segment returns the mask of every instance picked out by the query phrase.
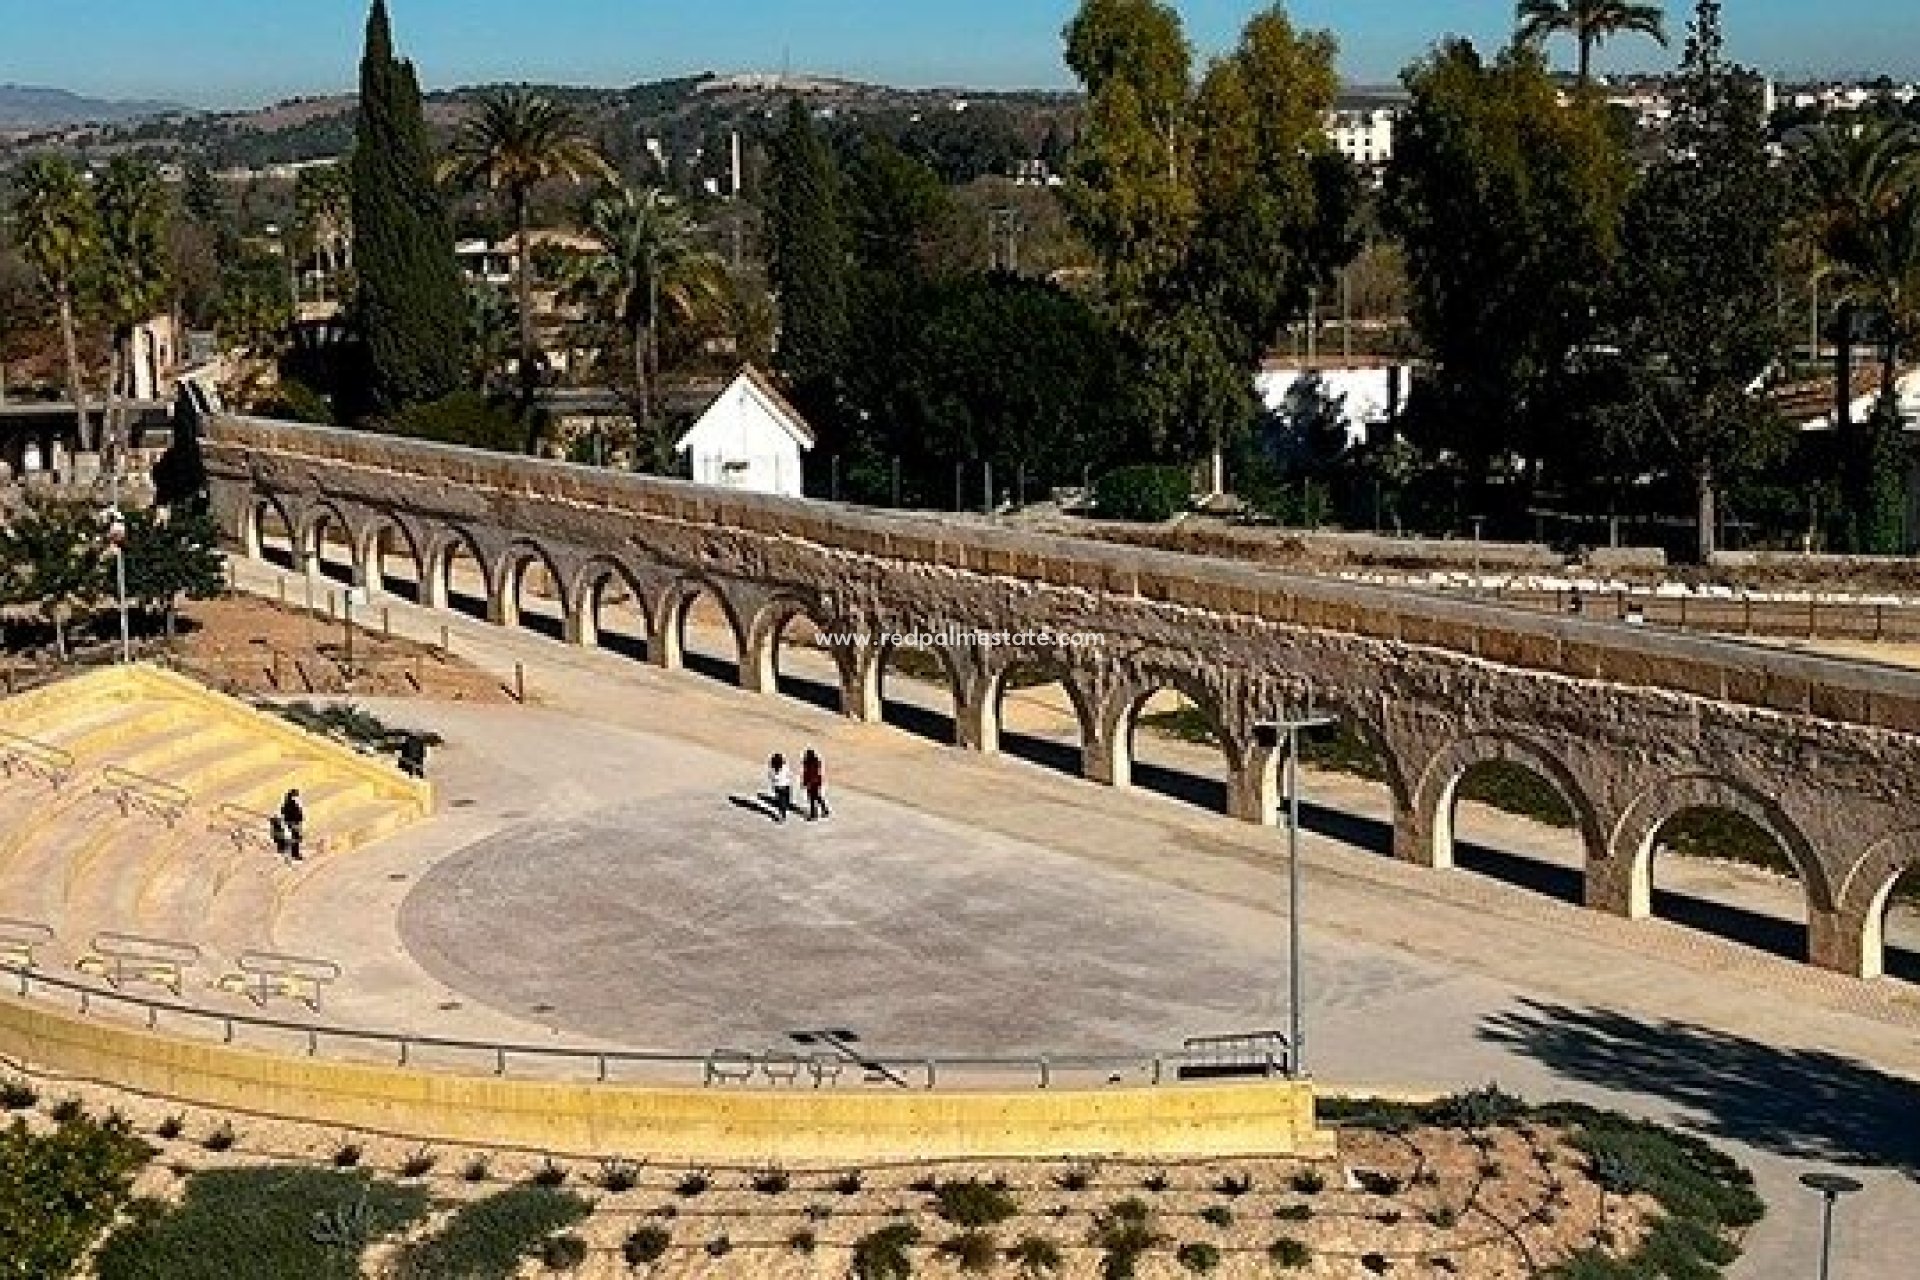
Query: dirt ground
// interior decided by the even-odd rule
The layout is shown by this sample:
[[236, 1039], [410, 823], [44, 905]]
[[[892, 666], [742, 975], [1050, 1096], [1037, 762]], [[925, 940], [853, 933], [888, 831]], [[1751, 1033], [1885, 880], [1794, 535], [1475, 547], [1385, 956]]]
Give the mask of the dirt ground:
[[343, 617], [328, 618], [324, 604], [314, 613], [250, 596], [236, 595], [189, 605], [184, 613], [190, 629], [174, 643], [174, 661], [180, 668], [232, 694], [257, 697], [354, 694], [363, 696], [422, 697], [446, 701], [499, 702], [511, 700], [514, 693], [489, 675], [436, 648], [385, 634], [380, 610], [353, 619], [351, 640]]

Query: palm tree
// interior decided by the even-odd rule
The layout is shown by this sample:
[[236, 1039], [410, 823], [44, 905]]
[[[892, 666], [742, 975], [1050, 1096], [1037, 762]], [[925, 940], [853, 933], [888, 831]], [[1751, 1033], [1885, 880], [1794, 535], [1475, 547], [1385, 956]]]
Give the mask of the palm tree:
[[537, 380], [529, 217], [532, 192], [545, 182], [562, 179], [575, 183], [587, 178], [611, 179], [612, 171], [585, 134], [581, 119], [569, 108], [528, 90], [511, 89], [489, 94], [462, 127], [454, 145], [449, 171], [463, 185], [489, 188], [505, 196], [516, 232], [520, 346], [520, 376], [523, 398], [530, 405]]
[[100, 239], [94, 290], [109, 331], [111, 358], [106, 411], [106, 449], [110, 474], [117, 477], [122, 460], [124, 437], [120, 400], [134, 391], [133, 340], [136, 329], [159, 313], [168, 304], [169, 288], [166, 242], [169, 201], [157, 172], [152, 166], [125, 156], [115, 159], [94, 193]]
[[337, 283], [343, 272], [351, 269], [352, 224], [351, 195], [346, 166], [342, 164], [301, 170], [297, 177], [295, 192], [296, 223], [303, 246], [317, 258], [328, 281]]
[[626, 331], [632, 350], [632, 371], [637, 417], [642, 439], [650, 437], [660, 365], [661, 328], [669, 321], [691, 324], [715, 318], [725, 310], [728, 291], [726, 268], [719, 255], [697, 248], [695, 225], [671, 196], [651, 188], [642, 191], [626, 190], [594, 202], [587, 217], [587, 231], [600, 245], [600, 253], [586, 263], [572, 291]]
[[1881, 397], [1894, 394], [1899, 358], [1920, 336], [1920, 131], [1902, 121], [1876, 118], [1834, 120], [1799, 134], [1792, 146], [1798, 176], [1811, 211], [1810, 224], [1820, 252], [1831, 265], [1847, 298], [1882, 317]]
[[34, 156], [21, 168], [14, 217], [16, 239], [23, 255], [53, 297], [57, 307], [67, 370], [67, 389], [77, 417], [79, 448], [91, 452], [97, 444], [86, 406], [85, 384], [79, 355], [75, 311], [80, 279], [97, 251], [100, 230], [86, 182], [70, 162], [60, 156]]
[[1636, 3], [1631, 0], [1519, 0], [1516, 8], [1517, 38], [1520, 43], [1538, 47], [1557, 34], [1571, 34], [1578, 43], [1578, 81], [1583, 87], [1591, 82], [1592, 56], [1597, 47], [1620, 33], [1648, 35], [1664, 47], [1668, 42], [1661, 5], [1652, 3]]

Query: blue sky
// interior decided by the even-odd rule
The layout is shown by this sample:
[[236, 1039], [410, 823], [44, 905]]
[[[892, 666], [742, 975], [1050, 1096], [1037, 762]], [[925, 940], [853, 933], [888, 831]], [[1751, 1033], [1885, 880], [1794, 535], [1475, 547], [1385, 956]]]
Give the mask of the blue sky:
[[[621, 85], [679, 72], [792, 69], [906, 84], [963, 84], [982, 87], [1063, 86], [1058, 37], [1074, 0], [391, 0], [401, 42], [433, 87], [507, 78]], [[357, 55], [364, 0], [0, 0], [0, 82], [46, 84], [111, 97], [159, 97], [201, 105], [243, 105], [346, 87]], [[1860, 73], [1920, 78], [1920, 4], [1900, 0], [1729, 0], [1728, 27], [1735, 55], [1780, 76]], [[1383, 81], [1445, 32], [1498, 40], [1509, 27], [1512, 0], [1294, 0], [1289, 11], [1304, 24], [1332, 27], [1342, 39], [1344, 73], [1350, 80]], [[1204, 52], [1227, 45], [1257, 0], [1181, 0], [1190, 35]], [[1604, 67], [1662, 66], [1668, 57], [1651, 44], [1633, 43], [1603, 56]], [[1692, 4], [1669, 0], [1676, 28]]]

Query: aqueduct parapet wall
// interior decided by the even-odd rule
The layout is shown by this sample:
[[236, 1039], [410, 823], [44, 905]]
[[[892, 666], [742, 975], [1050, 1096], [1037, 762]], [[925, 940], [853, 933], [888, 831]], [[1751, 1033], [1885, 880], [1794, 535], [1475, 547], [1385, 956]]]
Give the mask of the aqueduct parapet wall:
[[450, 558], [464, 548], [480, 565], [493, 621], [518, 622], [525, 567], [542, 564], [556, 585], [569, 642], [594, 643], [600, 583], [616, 579], [631, 588], [647, 620], [649, 659], [668, 668], [681, 664], [686, 607], [702, 591], [717, 597], [739, 642], [741, 684], [771, 693], [782, 624], [803, 613], [825, 634], [862, 639], [834, 651], [844, 712], [877, 719], [886, 635], [1093, 633], [1099, 644], [1045, 650], [954, 644], [939, 654], [952, 683], [957, 745], [992, 752], [999, 744], [999, 692], [1010, 669], [1034, 663], [1056, 667], [1080, 714], [1085, 775], [1113, 786], [1129, 785], [1135, 712], [1158, 689], [1178, 688], [1209, 712], [1228, 760], [1230, 811], [1251, 822], [1277, 818], [1276, 756], [1254, 733], [1256, 723], [1316, 708], [1336, 710], [1380, 750], [1393, 797], [1395, 854], [1431, 866], [1451, 862], [1454, 792], [1467, 770], [1490, 759], [1523, 763], [1564, 791], [1586, 844], [1585, 899], [1591, 907], [1632, 917], [1650, 913], [1653, 841], [1672, 816], [1702, 806], [1735, 810], [1770, 830], [1796, 866], [1806, 891], [1809, 959], [1863, 977], [1880, 972], [1882, 914], [1893, 881], [1920, 861], [1920, 675], [1727, 642], [1264, 570], [1253, 566], [1013, 531], [985, 524], [781, 499], [347, 431], [220, 415], [209, 422], [206, 449], [217, 514], [231, 538], [258, 555], [263, 516], [276, 509], [305, 568], [316, 570], [324, 526], [338, 524], [360, 585], [378, 591], [387, 545], [402, 546], [417, 568], [422, 604], [445, 607]]

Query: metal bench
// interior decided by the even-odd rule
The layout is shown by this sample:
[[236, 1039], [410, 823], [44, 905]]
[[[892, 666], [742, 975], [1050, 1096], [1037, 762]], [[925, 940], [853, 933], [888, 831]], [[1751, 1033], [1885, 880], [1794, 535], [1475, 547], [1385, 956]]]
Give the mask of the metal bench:
[[220, 989], [245, 995], [257, 1005], [264, 1006], [275, 997], [293, 1000], [318, 1013], [323, 989], [340, 979], [341, 968], [329, 960], [259, 951], [246, 951], [236, 961], [237, 972], [222, 977], [217, 985]]
[[56, 791], [60, 790], [72, 776], [76, 762], [72, 754], [59, 748], [21, 736], [0, 732], [0, 771], [8, 777], [25, 776], [44, 782]]
[[126, 934], [106, 932], [95, 935], [91, 943], [91, 952], [76, 963], [77, 970], [102, 977], [116, 989], [131, 981], [144, 981], [168, 988], [177, 997], [182, 996], [187, 970], [197, 965], [202, 957], [200, 949], [190, 944]]
[[1189, 1038], [1183, 1044], [1185, 1060], [1176, 1072], [1182, 1080], [1263, 1077], [1287, 1074], [1290, 1061], [1290, 1050], [1286, 1035], [1276, 1031]]
[[0, 917], [0, 968], [17, 971], [37, 968], [36, 948], [53, 942], [55, 935], [51, 928], [41, 923]]
[[758, 1055], [742, 1051], [716, 1050], [707, 1056], [704, 1066], [704, 1080], [706, 1084], [745, 1084], [752, 1080], [759, 1068], [760, 1062]]
[[806, 1067], [816, 1089], [837, 1084], [847, 1065], [845, 1059], [833, 1054], [815, 1053], [808, 1057]]
[[102, 772], [103, 782], [95, 791], [110, 795], [119, 806], [123, 816], [131, 816], [137, 812], [160, 820], [170, 827], [177, 823], [191, 805], [191, 795], [186, 790], [131, 771], [108, 765]]

